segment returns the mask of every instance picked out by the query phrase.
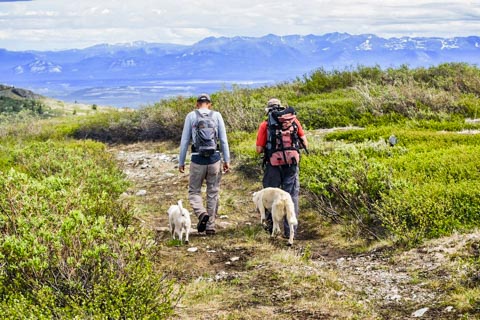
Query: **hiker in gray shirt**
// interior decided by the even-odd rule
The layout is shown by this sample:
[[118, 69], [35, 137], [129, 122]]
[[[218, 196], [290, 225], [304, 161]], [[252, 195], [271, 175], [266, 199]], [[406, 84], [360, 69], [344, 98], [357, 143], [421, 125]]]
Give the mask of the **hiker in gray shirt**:
[[[211, 110], [212, 103], [209, 94], [202, 94], [197, 97], [196, 109], [186, 116], [180, 145], [179, 166], [179, 171], [184, 174], [185, 168], [185, 163], [188, 147], [192, 141], [192, 148], [189, 179], [189, 185], [188, 198], [195, 214], [199, 220], [197, 227], [198, 232], [206, 232], [207, 236], [215, 234], [215, 221], [218, 209], [219, 195], [219, 189], [222, 172], [228, 172], [230, 167], [230, 156], [228, 143], [225, 126], [222, 116], [219, 112]], [[206, 209], [204, 205], [201, 193], [201, 189], [204, 179], [206, 182]], [[223, 155], [223, 165], [222, 167], [221, 155]], [[218, 149], [218, 141], [220, 145]]]

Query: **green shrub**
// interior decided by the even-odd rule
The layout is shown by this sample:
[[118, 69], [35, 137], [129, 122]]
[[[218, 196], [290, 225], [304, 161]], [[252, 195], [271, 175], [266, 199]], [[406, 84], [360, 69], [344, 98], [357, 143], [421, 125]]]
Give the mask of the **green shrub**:
[[261, 175], [263, 156], [256, 153], [256, 147], [255, 142], [256, 136], [256, 132], [252, 133], [244, 132], [234, 132], [229, 135], [229, 141], [232, 157], [232, 161], [237, 164], [237, 170], [238, 170], [247, 177], [251, 179], [260, 181], [259, 179]]
[[232, 131], [252, 131], [257, 129], [260, 121], [265, 113], [264, 109], [269, 98], [257, 98], [252, 94], [252, 90], [237, 88], [230, 92], [228, 91], [221, 91], [211, 96], [214, 102], [214, 108], [222, 113], [226, 126]]
[[29, 111], [35, 114], [42, 115], [47, 110], [44, 104], [37, 100], [31, 99], [15, 99], [8, 97], [4, 96], [0, 96], [0, 113], [10, 113], [10, 114], [14, 113], [18, 113], [24, 111]]
[[69, 136], [73, 136], [78, 129], [80, 125], [75, 119], [69, 118], [63, 118], [57, 117], [46, 119], [41, 118], [29, 112], [22, 111], [16, 114], [0, 115], [0, 140], [32, 140], [45, 141], [51, 139], [63, 139]]
[[103, 145], [89, 141], [68, 141], [24, 141], [15, 144], [3, 143], [3, 147], [9, 151], [10, 157], [3, 161], [0, 170], [0, 224], [0, 259], [0, 318], [15, 318], [21, 311], [22, 317], [30, 318], [163, 318], [171, 314], [178, 295], [173, 283], [166, 280], [153, 266], [156, 247], [150, 235], [132, 226], [132, 213], [127, 206], [117, 200], [128, 184]]
[[473, 182], [463, 181], [458, 183], [431, 182], [427, 184], [415, 183], [407, 183], [401, 188], [392, 190], [387, 194], [383, 195], [382, 202], [378, 204], [377, 212], [384, 224], [398, 240], [409, 243], [417, 243], [427, 238], [434, 238], [451, 234], [456, 231], [467, 231], [479, 225], [480, 221], [478, 214], [480, 207], [480, 181]]
[[382, 202], [377, 204], [378, 213], [383, 221], [385, 226], [391, 230], [396, 237], [408, 241], [415, 241], [449, 234], [457, 230], [467, 230], [479, 225], [480, 221], [478, 214], [480, 207], [480, 176], [476, 162], [480, 150], [478, 137], [456, 134], [431, 134], [431, 138], [420, 142], [412, 143], [409, 153], [392, 161], [391, 165], [399, 182], [397, 187], [382, 195]]
[[[361, 236], [383, 236], [388, 232], [395, 238], [408, 243], [449, 234], [455, 231], [472, 229], [480, 224], [478, 213], [480, 206], [479, 194], [480, 174], [476, 160], [480, 151], [480, 136], [473, 135], [393, 127], [380, 127], [360, 130], [352, 130], [328, 134], [327, 139], [311, 150], [311, 154], [303, 159], [301, 165], [301, 184], [308, 193], [319, 211], [337, 221], [349, 226], [350, 235]], [[392, 148], [387, 143], [387, 138], [393, 134], [397, 137], [398, 143]]]
[[[357, 80], [357, 76], [356, 72], [352, 71], [338, 71], [340, 70], [327, 71], [322, 68], [320, 68], [303, 77], [302, 85], [300, 89], [303, 93], [318, 93], [331, 91], [337, 89], [343, 89], [352, 86]], [[368, 75], [367, 71], [364, 75]]]
[[139, 134], [141, 133], [139, 113], [135, 111], [131, 112], [115, 111], [110, 111], [108, 112], [83, 117], [78, 120], [79, 124], [73, 135], [76, 139], [91, 139], [99, 141], [111, 143], [120, 142], [139, 141]]
[[454, 92], [471, 93], [478, 95], [480, 94], [480, 69], [475, 66], [469, 65], [465, 63], [446, 63], [434, 66], [427, 69], [421, 68], [416, 69], [414, 73], [414, 80], [425, 83], [433, 87], [454, 93]]
[[296, 106], [297, 116], [301, 121], [303, 126], [308, 129], [327, 128], [353, 125], [357, 125], [360, 123], [363, 116], [362, 107], [355, 98], [323, 97], [319, 97], [313, 101], [305, 102], [299, 102]]
[[467, 116], [471, 118], [476, 119], [480, 116], [480, 96], [470, 93], [468, 94], [464, 94], [460, 96], [458, 103], [459, 106], [465, 110], [466, 117]]
[[301, 185], [310, 193], [316, 207], [323, 214], [331, 218], [336, 222], [350, 225], [350, 236], [379, 237], [383, 235], [382, 224], [376, 215], [374, 209], [375, 203], [381, 200], [381, 194], [387, 191], [392, 185], [391, 171], [382, 163], [366, 156], [370, 153], [389, 155], [388, 147], [383, 140], [377, 143], [366, 143], [360, 146], [350, 145], [339, 145], [333, 150], [315, 150], [302, 159], [300, 175]]

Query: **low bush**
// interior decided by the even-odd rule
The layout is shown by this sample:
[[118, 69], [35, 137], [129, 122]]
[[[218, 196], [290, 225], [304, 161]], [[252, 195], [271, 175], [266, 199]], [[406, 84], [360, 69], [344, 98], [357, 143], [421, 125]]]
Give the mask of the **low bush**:
[[394, 86], [415, 83], [421, 87], [437, 89], [453, 93], [461, 92], [466, 93], [480, 94], [480, 69], [475, 66], [469, 65], [465, 63], [444, 63], [439, 65], [426, 68], [421, 67], [412, 69], [405, 65], [395, 68], [382, 69], [378, 66], [358, 66], [356, 69], [352, 68], [341, 71], [337, 70], [327, 71], [321, 68], [313, 71], [299, 79], [300, 84], [299, 88], [301, 92], [306, 94], [313, 93], [321, 93], [355, 86], [360, 84], [367, 83], [383, 86]]
[[[299, 80], [303, 83], [299, 90], [303, 93], [318, 93], [327, 92], [338, 89], [344, 89], [353, 86], [359, 80], [359, 76], [356, 70], [347, 70], [343, 71], [337, 70], [327, 71], [322, 68], [320, 68], [308, 74], [303, 76], [303, 79]], [[371, 74], [368, 72], [364, 72], [361, 76], [367, 76]], [[367, 68], [363, 67], [359, 69], [366, 71]], [[375, 69], [379, 70], [379, 68], [368, 68], [373, 71]]]
[[366, 143], [359, 145], [339, 144], [331, 148], [318, 148], [310, 151], [310, 155], [303, 157], [300, 170], [301, 185], [310, 195], [312, 202], [319, 212], [329, 217], [335, 222], [344, 224], [350, 230], [348, 236], [352, 237], [379, 238], [384, 235], [382, 222], [376, 214], [374, 205], [381, 200], [382, 193], [387, 192], [391, 187], [393, 182], [392, 174], [388, 167], [380, 161], [372, 159], [371, 155], [390, 154], [389, 148], [384, 140], [377, 143]]
[[357, 125], [361, 123], [364, 116], [364, 112], [362, 112], [362, 106], [358, 98], [356, 100], [352, 93], [351, 96], [341, 97], [342, 95], [337, 93], [336, 97], [331, 94], [325, 94], [319, 95], [310, 101], [300, 102], [294, 106], [297, 112], [297, 116], [301, 121], [303, 126], [307, 129], [329, 128], [342, 126]]
[[103, 145], [93, 142], [47, 141], [24, 141], [10, 143], [3, 141], [1, 145], [8, 153], [0, 162], [0, 234], [0, 318], [164, 318], [172, 313], [179, 293], [174, 290], [174, 283], [166, 280], [155, 269], [153, 263], [156, 248], [151, 237], [146, 233], [133, 227], [131, 210], [117, 199], [128, 185]]
[[[350, 229], [352, 235], [381, 236], [388, 232], [395, 238], [403, 242], [410, 243], [474, 228], [480, 224], [478, 213], [480, 206], [480, 175], [476, 159], [480, 151], [480, 137], [476, 135], [431, 131], [423, 129], [407, 129], [395, 127], [381, 127], [362, 130], [354, 130], [329, 134], [324, 146], [313, 149], [313, 153], [302, 160], [301, 181], [304, 188], [311, 193], [318, 210], [337, 221], [345, 222], [356, 227]], [[391, 134], [395, 134], [398, 143], [391, 148], [386, 141]]]
[[240, 132], [234, 132], [229, 135], [229, 142], [232, 155], [232, 161], [236, 163], [238, 167], [237, 168], [243, 175], [250, 179], [260, 181], [259, 179], [262, 173], [263, 154], [261, 155], [256, 153], [256, 148], [255, 143], [256, 133]]
[[18, 113], [24, 111], [29, 111], [35, 114], [42, 115], [47, 109], [44, 104], [37, 100], [33, 99], [15, 99], [8, 97], [4, 96], [0, 96], [0, 114], [6, 114], [10, 113], [11, 114]]
[[480, 222], [478, 215], [480, 208], [480, 181], [464, 181], [458, 182], [430, 181], [426, 183], [406, 181], [402, 187], [391, 190], [382, 196], [382, 201], [377, 204], [376, 212], [383, 224], [397, 240], [407, 243], [418, 243], [425, 239], [449, 235], [456, 231], [463, 232], [476, 228]]
[[108, 143], [127, 142], [140, 141], [139, 137], [142, 131], [140, 127], [140, 114], [135, 111], [131, 112], [113, 111], [103, 113], [89, 116], [81, 117], [78, 119], [79, 123], [77, 130], [73, 133], [73, 137], [80, 139], [91, 139]]

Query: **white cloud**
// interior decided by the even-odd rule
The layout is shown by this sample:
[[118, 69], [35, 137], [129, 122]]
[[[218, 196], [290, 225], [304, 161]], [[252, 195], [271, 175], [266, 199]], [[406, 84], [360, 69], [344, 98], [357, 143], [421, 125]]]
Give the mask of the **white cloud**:
[[455, 0], [425, 0], [407, 1], [385, 0], [309, 0], [286, 1], [278, 0], [234, 0], [222, 2], [214, 0], [177, 0], [173, 1], [139, 0], [132, 2], [113, 0], [85, 0], [76, 2], [52, 0], [0, 3], [0, 24], [2, 28], [0, 47], [12, 49], [35, 49], [81, 47], [102, 43], [115, 43], [141, 40], [155, 42], [167, 42], [190, 44], [208, 36], [260, 36], [272, 33], [280, 35], [295, 34], [322, 34], [330, 32], [347, 32], [352, 34], [371, 33], [386, 37], [413, 36], [436, 36], [445, 37], [471, 35], [477, 35], [480, 28], [480, 1]]
[[25, 11], [25, 16], [30, 17], [36, 17], [34, 16], [41, 17], [52, 17], [59, 16], [59, 13], [54, 11], [27, 11], [26, 13]]

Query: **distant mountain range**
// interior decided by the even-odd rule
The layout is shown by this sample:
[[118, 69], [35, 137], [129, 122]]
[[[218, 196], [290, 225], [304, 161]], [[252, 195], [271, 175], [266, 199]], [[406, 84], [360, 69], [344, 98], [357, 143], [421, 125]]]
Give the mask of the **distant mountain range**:
[[226, 83], [260, 84], [291, 80], [298, 76], [302, 76], [318, 68], [329, 70], [351, 68], [360, 65], [378, 65], [382, 67], [396, 67], [403, 64], [413, 67], [434, 65], [445, 62], [466, 62], [472, 64], [480, 64], [480, 37], [476, 36], [451, 38], [421, 37], [382, 38], [371, 34], [355, 35], [344, 33], [331, 33], [323, 35], [293, 35], [285, 36], [267, 35], [263, 37], [210, 37], [192, 45], [161, 44], [141, 42], [111, 45], [104, 44], [82, 49], [58, 51], [27, 51], [17, 52], [0, 49], [0, 83], [41, 90], [43, 94], [73, 99], [72, 93], [84, 92], [79, 96], [102, 99], [106, 94], [98, 88], [109, 88], [107, 96], [128, 94], [142, 95], [148, 86], [149, 93], [159, 97], [178, 94], [190, 94], [200, 88], [198, 84], [213, 83], [218, 87]]

